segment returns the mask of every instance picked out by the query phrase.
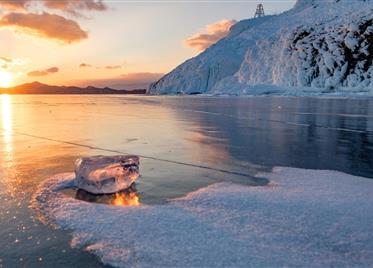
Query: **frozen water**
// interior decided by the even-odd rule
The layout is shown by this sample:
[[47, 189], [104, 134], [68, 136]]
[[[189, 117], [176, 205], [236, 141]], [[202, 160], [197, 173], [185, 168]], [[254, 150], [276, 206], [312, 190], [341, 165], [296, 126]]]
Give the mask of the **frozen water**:
[[277, 167], [270, 173], [262, 173], [257, 176], [268, 178], [271, 182], [265, 186], [251, 187], [229, 183], [218, 183], [201, 189], [182, 198], [172, 200], [166, 205], [131, 207], [116, 207], [84, 202], [64, 195], [60, 190], [67, 187], [72, 187], [75, 180], [73, 173], [56, 175], [43, 183], [33, 197], [32, 206], [53, 222], [73, 232], [72, 245], [96, 254], [104, 263], [119, 267], [222, 267], [273, 267], [296, 266], [319, 267], [369, 267], [373, 262], [373, 235], [371, 231], [373, 224], [373, 180], [334, 171], [312, 170]]
[[[41, 181], [57, 173], [74, 170], [74, 161], [77, 157], [113, 153], [96, 150], [92, 146], [125, 152], [134, 152], [159, 158], [210, 166], [215, 169], [223, 169], [254, 174], [259, 170], [266, 170], [274, 166], [291, 166], [303, 168], [337, 170], [354, 175], [373, 178], [373, 98], [333, 98], [255, 97], [192, 97], [88, 96], [14, 95], [9, 96], [13, 133], [7, 140], [7, 130], [1, 131], [0, 146], [0, 256], [3, 267], [102, 267], [97, 258], [83, 251], [84, 247], [70, 248], [72, 229], [75, 234], [82, 233], [76, 228], [86, 229], [76, 219], [76, 227], [55, 229], [40, 223], [35, 216], [35, 211], [28, 208], [31, 196], [37, 189]], [[141, 177], [135, 181], [141, 203], [150, 205], [165, 204], [165, 199], [179, 197], [217, 182], [228, 182], [256, 184], [253, 180], [224, 173], [141, 158]], [[69, 143], [58, 143], [34, 137], [36, 136], [65, 141]], [[65, 193], [75, 198], [76, 189], [67, 189]], [[116, 218], [110, 210], [111, 219], [127, 221], [123, 216]], [[97, 231], [97, 217], [92, 217], [92, 222]], [[109, 230], [102, 238], [108, 241]], [[367, 218], [361, 221], [365, 226], [369, 223]], [[101, 229], [110, 229], [111, 225], [103, 225]], [[16, 133], [32, 134], [32, 138]], [[127, 142], [129, 138], [137, 138], [137, 141]], [[78, 215], [70, 209], [66, 209], [72, 215]], [[151, 207], [154, 212], [162, 207]], [[353, 184], [352, 178], [347, 181], [348, 185]], [[350, 207], [347, 196], [345, 206]], [[143, 245], [145, 238], [137, 242]], [[38, 261], [38, 257], [43, 257], [43, 262]], [[89, 213], [84, 209], [83, 217]], [[104, 211], [109, 206], [101, 206]], [[96, 204], [91, 210], [97, 210]], [[20, 242], [14, 243], [16, 237]], [[331, 185], [325, 182], [320, 185]], [[34, 120], [30, 120], [29, 113]]]
[[125, 156], [119, 155], [117, 156], [97, 156], [80, 158], [75, 162], [76, 185], [79, 188], [94, 194], [105, 194], [114, 193], [129, 188], [132, 184], [139, 176], [139, 158], [136, 156]]

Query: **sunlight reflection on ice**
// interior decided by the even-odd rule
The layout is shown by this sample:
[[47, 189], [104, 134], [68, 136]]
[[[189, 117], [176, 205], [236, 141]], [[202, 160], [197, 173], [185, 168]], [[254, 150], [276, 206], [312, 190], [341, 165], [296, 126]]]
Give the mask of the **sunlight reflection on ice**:
[[[6, 181], [2, 181], [5, 183], [6, 187], [5, 187], [11, 196], [16, 195], [18, 191], [16, 186], [17, 186], [19, 182], [15, 175], [16, 173], [13, 167], [14, 163], [13, 154], [13, 136], [12, 100], [11, 96], [2, 93], [1, 98], [1, 124], [2, 130], [1, 134], [3, 139], [3, 148], [0, 149], [0, 155], [1, 159], [0, 166], [4, 168], [4, 174], [3, 179], [6, 178]], [[12, 181], [12, 183], [8, 182]]]
[[9, 153], [12, 151], [12, 115], [11, 98], [9, 95], [3, 94], [1, 99], [2, 113], [2, 120], [3, 136], [4, 142], [6, 146], [6, 152]]

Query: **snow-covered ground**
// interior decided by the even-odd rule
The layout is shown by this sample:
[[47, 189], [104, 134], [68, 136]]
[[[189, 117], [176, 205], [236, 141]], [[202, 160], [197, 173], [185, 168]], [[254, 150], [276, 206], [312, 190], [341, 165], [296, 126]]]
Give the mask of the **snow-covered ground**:
[[[187, 61], [152, 85], [148, 91], [152, 94], [200, 93], [217, 94], [266, 94], [277, 93], [286, 94], [298, 91], [297, 95], [315, 94], [311, 91], [322, 93], [333, 93], [344, 95], [357, 93], [367, 95], [373, 95], [373, 4], [372, 0], [298, 0], [294, 8], [279, 15], [246, 20], [239, 22], [231, 28], [229, 35], [209, 48], [198, 56]], [[313, 89], [310, 91], [304, 90], [304, 88]]]
[[166, 266], [179, 267], [247, 267], [258, 266], [272, 267], [295, 266], [320, 267], [367, 267], [373, 264], [373, 213], [373, 180], [333, 171], [310, 170], [278, 167], [270, 173], [263, 173], [256, 176], [268, 178], [271, 182], [265, 186], [252, 187], [228, 183], [217, 183], [189, 194], [182, 198], [171, 200], [167, 205], [145, 205], [138, 207], [117, 207], [83, 202], [64, 195], [59, 190], [75, 186], [74, 175], [70, 173], [56, 175], [43, 183], [33, 197], [32, 206], [50, 221], [71, 231], [73, 235], [72, 244], [95, 254], [105, 263], [120, 267], [162, 267]]

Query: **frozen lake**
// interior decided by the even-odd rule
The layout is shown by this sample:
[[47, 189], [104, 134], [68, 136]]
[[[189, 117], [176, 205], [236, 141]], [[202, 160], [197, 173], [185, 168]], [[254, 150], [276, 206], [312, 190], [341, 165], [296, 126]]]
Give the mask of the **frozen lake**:
[[[29, 206], [30, 198], [43, 180], [57, 173], [73, 171], [73, 162], [77, 157], [101, 154], [108, 155], [123, 153], [140, 155], [140, 177], [136, 186], [140, 203], [147, 205], [165, 205], [168, 199], [182, 197], [189, 193], [218, 182], [232, 182], [236, 184], [257, 186], [266, 184], [268, 180], [255, 177], [258, 173], [268, 172], [275, 166], [293, 167], [307, 169], [335, 170], [357, 176], [373, 178], [373, 99], [341, 99], [280, 97], [183, 97], [85, 96], [21, 96], [0, 95], [0, 160], [0, 267], [29, 266], [50, 267], [103, 267], [98, 258], [79, 249], [72, 249], [70, 232], [52, 228], [40, 222], [38, 216]], [[65, 193], [71, 196], [78, 194], [72, 190]]]

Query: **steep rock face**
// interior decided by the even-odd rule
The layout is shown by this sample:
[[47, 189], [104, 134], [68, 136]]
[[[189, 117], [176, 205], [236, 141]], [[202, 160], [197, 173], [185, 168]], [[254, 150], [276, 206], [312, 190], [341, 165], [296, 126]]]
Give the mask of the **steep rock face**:
[[344, 88], [353, 90], [373, 88], [373, 2], [369, 0], [299, 0], [293, 9], [280, 15], [242, 21], [233, 26], [228, 36], [214, 45], [198, 56], [184, 63], [150, 87], [149, 91], [153, 94], [167, 94], [200, 92], [238, 94], [256, 93], [250, 88], [259, 85], [272, 85], [284, 87], [309, 87], [325, 89]]
[[[373, 87], [373, 15], [365, 11], [365, 14], [355, 14], [348, 23], [337, 22], [315, 25], [299, 26], [288, 34], [280, 35], [276, 42], [271, 42], [267, 40], [260, 42], [256, 48], [248, 50], [246, 57], [237, 75], [240, 82], [247, 85], [266, 84], [293, 87], [312, 87], [329, 89], [339, 87], [353, 88]], [[270, 59], [276, 59], [272, 65]]]

